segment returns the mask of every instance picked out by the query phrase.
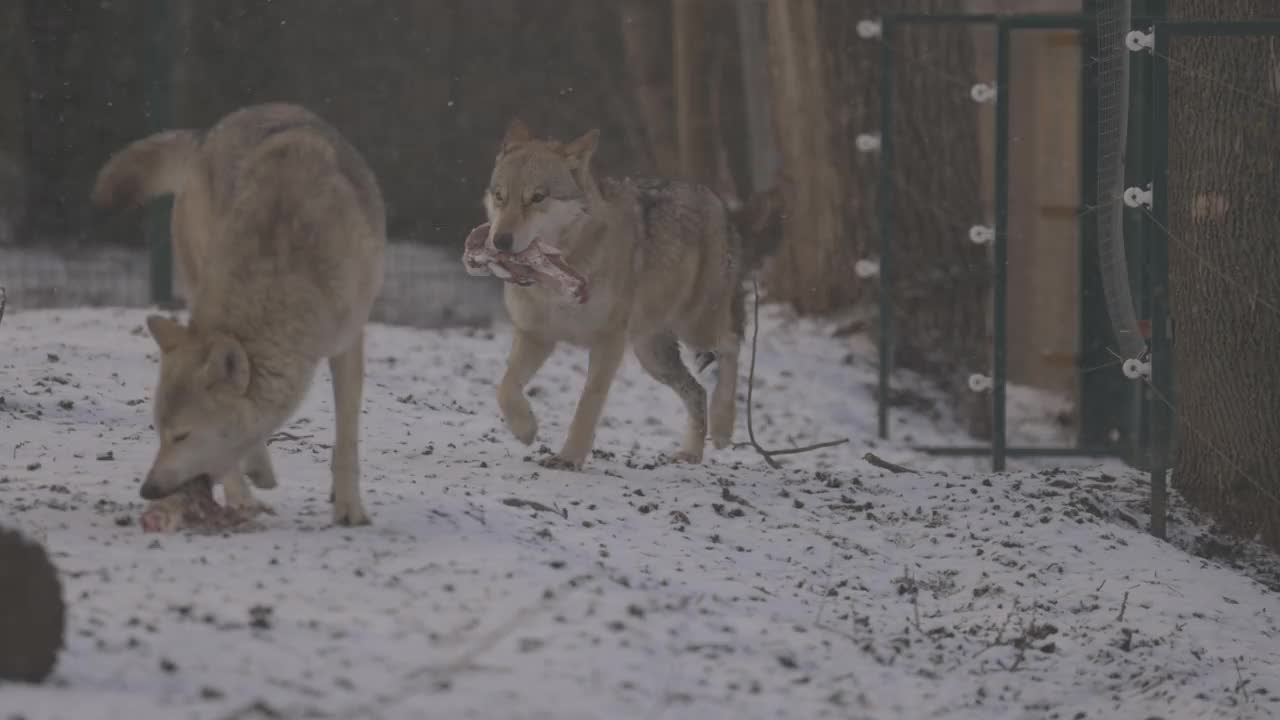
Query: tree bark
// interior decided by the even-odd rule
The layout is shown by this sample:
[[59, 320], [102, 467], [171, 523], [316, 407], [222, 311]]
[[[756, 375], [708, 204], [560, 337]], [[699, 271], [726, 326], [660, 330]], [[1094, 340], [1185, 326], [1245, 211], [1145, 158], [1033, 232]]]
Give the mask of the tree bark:
[[[852, 98], [835, 97], [829, 88], [830, 79], [824, 76], [823, 60], [827, 49], [822, 38], [822, 4], [817, 0], [769, 0], [767, 20], [771, 85], [773, 89], [773, 117], [782, 171], [788, 181], [784, 185], [785, 206], [784, 239], [765, 281], [771, 300], [788, 303], [802, 313], [826, 313], [851, 305], [865, 290], [850, 271], [870, 239], [860, 237], [850, 244], [846, 214], [840, 210], [849, 195], [848, 147], [840, 130], [832, 126], [841, 120], [836, 112]], [[847, 106], [856, 113], [863, 105], [855, 100]], [[860, 48], [852, 47], [851, 54], [863, 52]]]
[[[1275, 131], [1275, 108], [1280, 102], [1280, 41], [1264, 37], [1238, 38], [1174, 39], [1170, 47], [1169, 270], [1176, 398], [1153, 398], [1153, 402], [1171, 401], [1176, 413], [1173, 483], [1190, 503], [1212, 515], [1224, 530], [1246, 537], [1258, 537], [1280, 548], [1280, 362], [1280, 250], [1276, 209], [1280, 202], [1280, 136]], [[1280, 10], [1272, 0], [1176, 0], [1170, 3], [1170, 14], [1179, 19], [1236, 20], [1278, 17]]]
[[705, 0], [674, 0], [672, 28], [676, 121], [681, 176], [713, 186], [717, 177], [716, 156], [712, 135], [708, 70], [714, 38], [709, 40], [710, 27], [707, 22], [708, 8]]
[[619, 17], [627, 68], [632, 80], [636, 104], [642, 116], [652, 165], [660, 175], [672, 177], [680, 173], [680, 160], [674, 125], [674, 103], [672, 86], [671, 7], [669, 2], [656, 2], [652, 0], [620, 0]]
[[766, 192], [773, 188], [777, 179], [778, 164], [770, 102], [772, 91], [769, 75], [766, 14], [767, 6], [756, 0], [737, 0], [738, 37], [746, 124], [746, 143], [750, 182], [746, 192]]

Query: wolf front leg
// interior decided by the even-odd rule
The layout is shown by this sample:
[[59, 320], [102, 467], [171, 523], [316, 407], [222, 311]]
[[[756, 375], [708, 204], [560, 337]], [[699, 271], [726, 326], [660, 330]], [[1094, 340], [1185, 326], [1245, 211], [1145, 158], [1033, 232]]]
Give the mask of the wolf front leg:
[[254, 487], [261, 489], [272, 489], [278, 486], [277, 480], [270, 457], [266, 442], [264, 441], [256, 446], [243, 461], [243, 469], [244, 473], [252, 483]]
[[527, 445], [536, 437], [537, 423], [528, 399], [524, 396], [524, 388], [550, 356], [555, 347], [555, 342], [542, 339], [517, 329], [508, 360], [507, 369], [498, 388], [498, 401], [501, 412], [506, 423], [518, 440]]
[[574, 415], [565, 444], [559, 454], [546, 463], [548, 467], [566, 469], [577, 469], [581, 468], [594, 443], [595, 431], [610, 388], [622, 359], [626, 344], [624, 335], [602, 339], [590, 348], [587, 378]]
[[368, 525], [370, 521], [360, 498], [359, 433], [364, 373], [364, 340], [362, 332], [348, 350], [329, 359], [334, 391], [336, 437], [331, 460], [332, 480], [333, 516], [335, 524], [345, 526]]
[[256, 498], [241, 472], [237, 469], [226, 474], [220, 478], [224, 496], [224, 502], [227, 508], [249, 514], [263, 513], [274, 514], [272, 507]]
[[261, 513], [274, 514], [274, 510], [270, 506], [255, 497], [246, 478], [255, 487], [262, 489], [273, 489], [277, 484], [265, 441], [250, 451], [241, 463], [240, 468], [227, 473], [220, 479], [223, 489], [225, 503], [228, 508], [247, 513]]

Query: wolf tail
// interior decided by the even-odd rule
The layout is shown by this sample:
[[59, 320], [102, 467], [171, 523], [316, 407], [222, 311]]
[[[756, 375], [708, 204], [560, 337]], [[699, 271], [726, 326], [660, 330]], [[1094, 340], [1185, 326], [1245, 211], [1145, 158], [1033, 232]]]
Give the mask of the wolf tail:
[[92, 204], [101, 209], [113, 209], [140, 205], [149, 198], [176, 193], [185, 182], [199, 146], [197, 132], [190, 130], [174, 130], [157, 133], [132, 143], [113, 155], [98, 174], [91, 196]]
[[732, 214], [733, 223], [742, 243], [744, 274], [749, 274], [760, 268], [766, 260], [777, 251], [782, 239], [785, 213], [783, 202], [783, 194], [780, 188], [775, 187], [768, 190], [753, 193], [741, 209]]

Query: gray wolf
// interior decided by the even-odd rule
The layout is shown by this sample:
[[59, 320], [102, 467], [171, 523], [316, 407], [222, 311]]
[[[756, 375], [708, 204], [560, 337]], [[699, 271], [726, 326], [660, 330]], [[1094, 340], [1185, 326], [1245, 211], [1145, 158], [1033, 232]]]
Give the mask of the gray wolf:
[[141, 488], [142, 498], [159, 499], [175, 493], [192, 480], [221, 480], [228, 505], [251, 507], [256, 503], [241, 473], [260, 489], [277, 485], [267, 447], [268, 438], [298, 409], [322, 360], [327, 360], [333, 381], [336, 439], [331, 456], [333, 519], [342, 526], [370, 522], [360, 496], [358, 451], [364, 368], [364, 328], [382, 284], [385, 241], [385, 209], [378, 183], [361, 155], [331, 125], [302, 107], [269, 103], [232, 112], [206, 132], [181, 130], [158, 133], [130, 144], [113, 156], [100, 171], [91, 198], [98, 208], [120, 208], [163, 194], [174, 195], [171, 230], [176, 263], [186, 287], [191, 316], [188, 325], [157, 315], [147, 317], [147, 326], [161, 352], [159, 381], [154, 394], [154, 422], [161, 446]]
[[[537, 437], [537, 421], [523, 390], [561, 341], [588, 349], [588, 375], [563, 447], [544, 465], [578, 470], [589, 453], [610, 386], [628, 345], [648, 374], [677, 393], [687, 412], [687, 423], [676, 461], [701, 463], [708, 427], [715, 447], [728, 446], [734, 429], [739, 350], [743, 332], [743, 279], [760, 258], [744, 244], [721, 197], [701, 184], [665, 179], [595, 179], [590, 166], [600, 135], [595, 129], [568, 143], [536, 138], [519, 119], [511, 123], [502, 142], [483, 201], [489, 223], [472, 238], [463, 260], [469, 272], [482, 275], [495, 265], [517, 265], [526, 257], [551, 258], [558, 268], [584, 281], [587, 292], [575, 293], [562, 282], [539, 282], [510, 266], [503, 298], [516, 332], [497, 395], [502, 417], [515, 436], [527, 445]], [[706, 391], [681, 360], [681, 343], [697, 353], [713, 353], [719, 365], [709, 411]]]

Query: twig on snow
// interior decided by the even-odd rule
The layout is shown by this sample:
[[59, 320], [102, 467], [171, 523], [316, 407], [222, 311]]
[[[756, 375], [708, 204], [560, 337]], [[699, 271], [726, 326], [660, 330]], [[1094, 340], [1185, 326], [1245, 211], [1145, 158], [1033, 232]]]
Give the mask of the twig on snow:
[[747, 424], [749, 443], [771, 468], [777, 469], [781, 466], [773, 459], [777, 456], [803, 453], [848, 443], [848, 439], [822, 442], [801, 447], [771, 450], [763, 448], [757, 440], [754, 432], [752, 408], [753, 402], [753, 391], [759, 327], [759, 294], [758, 281], [753, 277], [753, 296], [754, 300], [752, 350], [749, 368], [747, 395]]
[[297, 435], [284, 431], [278, 431], [268, 438], [267, 443], [268, 445], [283, 441], [299, 441], [314, 437], [312, 434], [304, 435]]
[[1243, 695], [1245, 702], [1249, 702], [1249, 694], [1247, 687], [1250, 680], [1243, 677], [1243, 675], [1240, 664], [1240, 658], [1233, 658], [1235, 668], [1237, 675], [1237, 682], [1233, 690], [1234, 693]]
[[501, 503], [504, 505], [517, 508], [528, 508], [538, 512], [549, 512], [560, 516], [567, 519], [567, 509], [558, 509], [540, 502], [513, 497], [502, 499]]
[[869, 452], [862, 457], [865, 461], [874, 466], [897, 474], [905, 473], [914, 474], [918, 474], [916, 471], [906, 467], [883, 459], [873, 453]]

